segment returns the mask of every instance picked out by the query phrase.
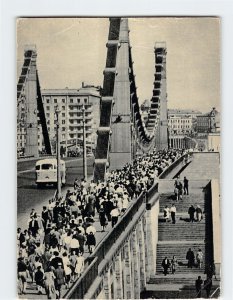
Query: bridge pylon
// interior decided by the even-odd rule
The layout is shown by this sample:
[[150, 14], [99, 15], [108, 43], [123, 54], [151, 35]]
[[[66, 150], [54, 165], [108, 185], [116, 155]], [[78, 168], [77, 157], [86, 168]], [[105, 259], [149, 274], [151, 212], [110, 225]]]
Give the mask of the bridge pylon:
[[51, 149], [47, 127], [44, 109], [42, 99], [37, 68], [36, 61], [37, 57], [37, 53], [35, 45], [30, 45], [25, 47], [24, 56], [24, 62], [22, 68], [21, 74], [18, 81], [17, 88], [17, 124], [18, 134], [26, 133], [25, 152], [23, 153], [27, 156], [39, 157], [38, 146], [38, 116], [42, 127], [42, 131], [44, 140], [45, 148], [47, 154], [51, 154]]

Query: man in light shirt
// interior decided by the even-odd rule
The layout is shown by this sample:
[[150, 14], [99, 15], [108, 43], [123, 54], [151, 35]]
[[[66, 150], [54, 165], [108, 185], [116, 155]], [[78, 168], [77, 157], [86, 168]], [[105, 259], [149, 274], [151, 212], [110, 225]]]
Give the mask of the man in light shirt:
[[170, 209], [171, 217], [173, 225], [174, 224], [176, 223], [175, 214], [176, 216], [176, 208], [174, 204], [173, 203]]

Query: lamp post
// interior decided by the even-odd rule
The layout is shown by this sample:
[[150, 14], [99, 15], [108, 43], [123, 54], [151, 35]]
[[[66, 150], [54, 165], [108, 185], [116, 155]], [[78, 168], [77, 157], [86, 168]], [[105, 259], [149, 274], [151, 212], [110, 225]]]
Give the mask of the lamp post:
[[59, 199], [61, 196], [61, 184], [60, 167], [60, 111], [57, 105], [55, 112], [57, 120], [57, 152], [57, 198]]
[[86, 136], [85, 119], [85, 108], [83, 104], [82, 110], [82, 114], [83, 128], [83, 176], [84, 180], [87, 180], [87, 167], [86, 150]]

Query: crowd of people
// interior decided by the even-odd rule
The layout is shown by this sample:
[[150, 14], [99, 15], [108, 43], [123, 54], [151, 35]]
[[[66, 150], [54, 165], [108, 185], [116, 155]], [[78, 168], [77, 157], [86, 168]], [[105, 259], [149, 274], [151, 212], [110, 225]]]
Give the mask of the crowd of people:
[[84, 180], [75, 179], [73, 191], [67, 190], [66, 195], [59, 199], [51, 199], [46, 207], [45, 205], [40, 214], [33, 209], [30, 214], [28, 222], [28, 228], [23, 230], [19, 227], [17, 231], [18, 253], [18, 268], [19, 294], [26, 294], [27, 281], [35, 282], [37, 287], [38, 294], [42, 294], [45, 289], [48, 299], [57, 298], [61, 298], [61, 290], [64, 286], [67, 288], [80, 277], [85, 267], [84, 252], [87, 251], [91, 254], [94, 250], [96, 245], [96, 233], [95, 222], [97, 218], [104, 232], [106, 227], [110, 221], [113, 228], [116, 225], [119, 219], [125, 212], [129, 206], [132, 199], [137, 199], [141, 192], [150, 188], [154, 183], [163, 170], [180, 157], [184, 152], [180, 150], [165, 150], [157, 152], [155, 151], [149, 154], [143, 155], [134, 160], [132, 164], [127, 164], [121, 169], [107, 173], [105, 182], [96, 182], [92, 181], [88, 183]]

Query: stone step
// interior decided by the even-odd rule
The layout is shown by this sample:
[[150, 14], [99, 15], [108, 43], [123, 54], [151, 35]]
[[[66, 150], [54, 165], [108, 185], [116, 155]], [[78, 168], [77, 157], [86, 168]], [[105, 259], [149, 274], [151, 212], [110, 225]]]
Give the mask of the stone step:
[[171, 222], [159, 222], [158, 231], [158, 241], [174, 240], [174, 236], [175, 236], [177, 240], [182, 240], [191, 241], [200, 240], [204, 241], [205, 237], [205, 225], [203, 221], [199, 222], [189, 223], [190, 222], [180, 221], [179, 218], [176, 222], [176, 224], [172, 224]]
[[186, 255], [187, 251], [188, 251], [190, 247], [194, 253], [195, 257], [198, 250], [199, 249], [201, 249], [204, 255], [203, 261], [204, 260], [205, 262], [205, 245], [203, 241], [198, 241], [198, 243], [189, 242], [185, 241], [187, 243], [177, 243], [176, 241], [172, 241], [168, 244], [166, 240], [166, 243], [161, 243], [160, 241], [157, 245], [157, 252], [156, 263], [157, 267], [161, 267], [162, 260], [166, 257], [167, 257], [170, 261], [175, 254], [177, 260], [180, 265], [182, 265], [186, 266], [187, 264]]
[[189, 274], [186, 273], [172, 274], [171, 273], [166, 276], [162, 275], [163, 274], [158, 274], [150, 277], [148, 284], [186, 284], [192, 284], [196, 279], [196, 274], [191, 273]]
[[[141, 299], [147, 299], [151, 298], [156, 299], [196, 299], [197, 297], [197, 293], [195, 287], [195, 280], [192, 286], [189, 285], [183, 288], [178, 289], [176, 285], [174, 290], [168, 289], [169, 287], [168, 285], [166, 286], [161, 287], [161, 290], [150, 290], [150, 285], [147, 286], [147, 290], [146, 291], [141, 293]], [[216, 299], [220, 297], [220, 293], [219, 289], [214, 295], [214, 296], [210, 298]], [[217, 285], [213, 285], [211, 289], [211, 295], [218, 287]], [[202, 297], [206, 299], [206, 291], [202, 289]]]
[[[192, 268], [188, 268], [187, 266], [187, 262], [186, 260], [184, 261], [179, 261], [176, 270], [175, 274], [204, 274], [205, 266], [203, 262], [203, 265], [200, 269], [196, 266], [195, 266]], [[162, 275], [164, 271], [162, 265], [161, 266], [162, 262], [163, 261], [157, 262], [156, 263], [156, 274], [158, 275]], [[170, 270], [168, 270], [168, 271], [171, 277], [172, 275], [172, 274]], [[165, 278], [166, 276], [163, 275]]]

